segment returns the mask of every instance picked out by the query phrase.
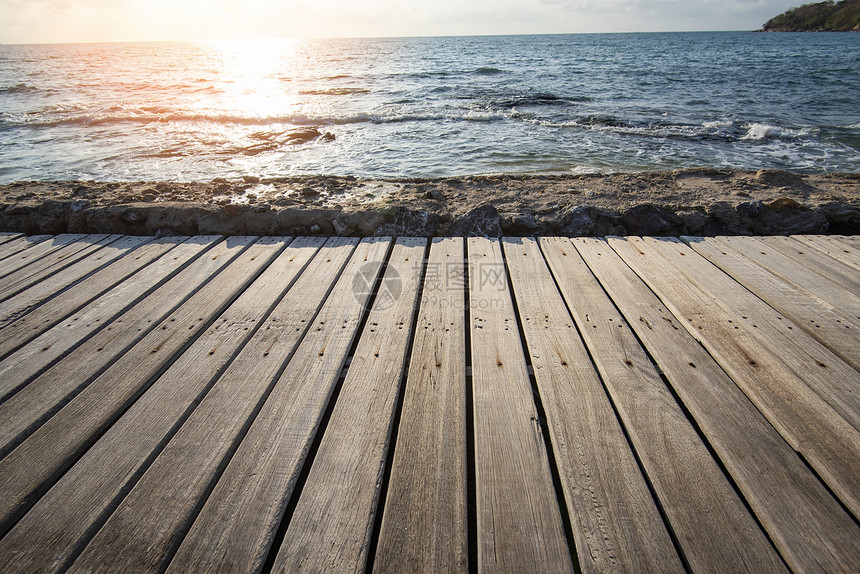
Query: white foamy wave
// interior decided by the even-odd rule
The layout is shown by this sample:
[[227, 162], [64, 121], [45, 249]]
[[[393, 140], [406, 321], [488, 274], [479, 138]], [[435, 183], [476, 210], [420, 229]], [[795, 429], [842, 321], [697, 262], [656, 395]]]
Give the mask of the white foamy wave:
[[702, 123], [702, 127], [712, 130], [729, 129], [734, 127], [734, 122], [730, 121], [710, 121]]
[[748, 131], [740, 139], [746, 141], [764, 141], [770, 139], [795, 139], [810, 136], [812, 131], [808, 128], [800, 128], [794, 129], [775, 126], [763, 123], [753, 123], [743, 126]]

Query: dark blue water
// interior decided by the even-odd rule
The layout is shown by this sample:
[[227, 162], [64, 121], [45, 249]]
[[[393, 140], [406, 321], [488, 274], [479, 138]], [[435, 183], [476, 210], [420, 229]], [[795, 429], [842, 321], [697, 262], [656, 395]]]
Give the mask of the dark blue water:
[[573, 173], [668, 169], [697, 166], [788, 169], [805, 172], [860, 171], [860, 33], [771, 34], [728, 32], [388, 39], [13, 46], [0, 47], [0, 182], [28, 179], [167, 180], [208, 180], [218, 176], [320, 174], [378, 177], [459, 175], [483, 173]]

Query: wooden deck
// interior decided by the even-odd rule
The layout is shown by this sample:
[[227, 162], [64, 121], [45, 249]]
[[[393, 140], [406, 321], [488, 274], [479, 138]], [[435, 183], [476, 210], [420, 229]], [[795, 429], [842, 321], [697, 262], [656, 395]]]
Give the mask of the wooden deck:
[[49, 571], [424, 572], [860, 572], [860, 237], [420, 239], [60, 236], [0, 236], [0, 572]]

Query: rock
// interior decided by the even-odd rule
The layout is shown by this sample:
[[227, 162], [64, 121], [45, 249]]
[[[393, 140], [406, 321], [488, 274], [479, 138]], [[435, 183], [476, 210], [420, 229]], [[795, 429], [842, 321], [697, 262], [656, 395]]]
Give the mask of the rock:
[[87, 200], [78, 200], [71, 203], [70, 208], [73, 213], [76, 213], [84, 209], [89, 206], [91, 202]]
[[242, 176], [244, 183], [251, 184], [255, 184], [260, 182], [260, 178], [255, 176], [245, 175], [246, 176]]
[[440, 216], [434, 213], [422, 210], [414, 210], [400, 206], [376, 214], [380, 217], [385, 217], [385, 223], [374, 230], [373, 235], [378, 236], [409, 236], [432, 237], [436, 235], [440, 225]]
[[703, 234], [708, 236], [727, 235], [743, 235], [749, 233], [749, 222], [742, 222], [742, 218], [732, 206], [726, 202], [716, 202], [708, 207], [706, 221], [703, 230]]
[[122, 216], [122, 221], [127, 222], [125, 223], [135, 224], [139, 223], [144, 220], [143, 216], [139, 212], [132, 210], [127, 210]]
[[593, 236], [596, 230], [597, 224], [592, 216], [594, 208], [587, 206], [581, 205], [573, 208], [568, 215], [565, 225], [559, 230], [564, 236], [571, 237]]
[[424, 198], [435, 200], [441, 202], [445, 202], [446, 198], [445, 194], [437, 188], [429, 189], [425, 194]]
[[679, 235], [683, 230], [683, 221], [674, 213], [657, 205], [649, 204], [641, 204], [628, 209], [622, 216], [623, 223], [627, 231], [633, 235], [653, 236], [670, 235]]
[[755, 201], [740, 203], [735, 209], [738, 214], [742, 217], [746, 217], [750, 219], [760, 217], [764, 210], [764, 206], [761, 200], [755, 200]]
[[860, 209], [851, 206], [841, 202], [832, 202], [821, 207], [821, 211], [827, 217], [828, 223], [828, 232], [843, 235], [855, 235], [860, 234]]
[[311, 234], [316, 234], [320, 232], [322, 228], [317, 224], [315, 224], [311, 226], [309, 230]]
[[758, 183], [769, 186], [776, 187], [794, 186], [807, 187], [801, 175], [782, 170], [767, 169], [763, 169], [756, 172], [755, 179]]
[[155, 202], [157, 198], [157, 196], [151, 193], [147, 193], [142, 196], [141, 200], [148, 203]]
[[231, 186], [226, 183], [218, 183], [213, 189], [213, 193], [218, 194], [227, 194], [231, 192]]
[[692, 211], [681, 211], [676, 213], [683, 223], [685, 234], [698, 236], [702, 235], [706, 221], [706, 215], [700, 211], [690, 210]]
[[308, 197], [319, 195], [319, 191], [313, 188], [309, 187], [305, 187], [300, 192], [303, 196]]
[[155, 190], [161, 193], [171, 191], [171, 186], [165, 182], [161, 182], [155, 185]]
[[501, 228], [505, 235], [516, 236], [533, 236], [538, 231], [540, 227], [537, 223], [532, 213], [515, 213], [513, 214], [505, 214], [501, 216]]
[[478, 207], [457, 218], [449, 230], [448, 235], [452, 236], [479, 237], [501, 237], [501, 224], [499, 214], [496, 208], [490, 204], [486, 204]]
[[771, 235], [818, 234], [827, 232], [829, 227], [827, 218], [824, 213], [810, 209], [789, 198], [780, 198], [766, 205], [760, 217], [761, 227], [755, 232]]

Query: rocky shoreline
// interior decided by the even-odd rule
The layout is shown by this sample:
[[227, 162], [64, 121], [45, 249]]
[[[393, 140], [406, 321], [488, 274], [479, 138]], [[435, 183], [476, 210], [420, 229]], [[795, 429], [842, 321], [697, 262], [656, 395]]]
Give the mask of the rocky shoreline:
[[772, 170], [753, 171], [704, 169], [687, 169], [668, 172], [619, 173], [603, 175], [492, 175], [437, 179], [362, 180], [353, 178], [311, 176], [269, 179], [248, 176], [231, 181], [219, 178], [207, 183], [136, 182], [132, 183], [68, 182], [21, 182], [0, 186], [0, 230], [35, 234], [84, 233], [118, 233], [136, 235], [216, 235], [483, 236], [727, 235], [860, 234], [860, 173], [808, 175]]

